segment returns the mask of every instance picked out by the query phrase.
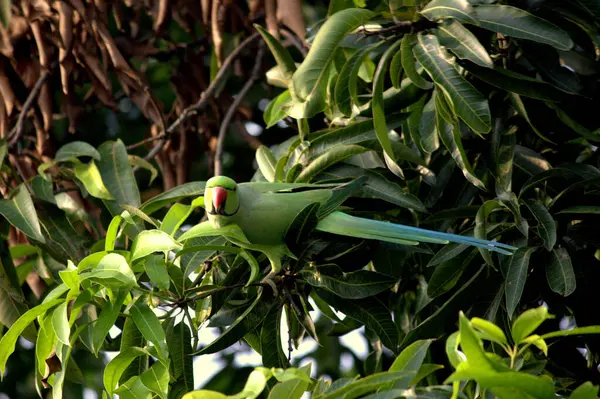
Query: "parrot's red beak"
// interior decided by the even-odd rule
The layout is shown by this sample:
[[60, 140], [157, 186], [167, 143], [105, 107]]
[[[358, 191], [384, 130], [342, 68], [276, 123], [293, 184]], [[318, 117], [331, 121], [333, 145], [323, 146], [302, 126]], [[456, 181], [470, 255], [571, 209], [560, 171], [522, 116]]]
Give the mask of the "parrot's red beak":
[[213, 209], [214, 212], [220, 214], [224, 211], [224, 205], [227, 198], [227, 190], [221, 187], [215, 187], [214, 186], [212, 195]]

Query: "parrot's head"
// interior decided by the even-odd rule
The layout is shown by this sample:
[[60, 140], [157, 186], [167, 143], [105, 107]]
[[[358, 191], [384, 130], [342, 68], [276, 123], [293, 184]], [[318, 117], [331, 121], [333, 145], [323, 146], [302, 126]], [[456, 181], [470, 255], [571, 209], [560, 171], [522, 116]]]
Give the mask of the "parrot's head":
[[217, 176], [207, 180], [205, 191], [205, 206], [209, 219], [217, 218], [221, 224], [225, 224], [227, 217], [235, 215], [239, 209], [240, 205], [237, 188], [237, 183], [230, 178], [223, 176]]

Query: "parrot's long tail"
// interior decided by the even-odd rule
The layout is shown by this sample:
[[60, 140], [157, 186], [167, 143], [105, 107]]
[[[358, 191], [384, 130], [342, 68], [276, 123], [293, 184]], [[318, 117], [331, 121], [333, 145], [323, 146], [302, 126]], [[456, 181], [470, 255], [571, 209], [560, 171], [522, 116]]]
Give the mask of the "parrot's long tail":
[[390, 242], [407, 245], [416, 245], [420, 242], [424, 242], [440, 244], [447, 244], [450, 242], [454, 242], [486, 249], [507, 255], [512, 255], [517, 248], [509, 245], [493, 241], [484, 240], [471, 237], [434, 231], [398, 224], [362, 218], [353, 216], [337, 211], [328, 215], [318, 223], [316, 230], [335, 234]]

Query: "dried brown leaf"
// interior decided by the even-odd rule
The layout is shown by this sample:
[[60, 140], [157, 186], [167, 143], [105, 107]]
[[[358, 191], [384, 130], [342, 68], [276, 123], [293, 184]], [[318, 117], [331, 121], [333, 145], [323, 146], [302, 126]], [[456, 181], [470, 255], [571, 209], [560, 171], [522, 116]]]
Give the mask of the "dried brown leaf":
[[302, 0], [277, 0], [277, 20], [285, 25], [303, 41], [305, 40], [306, 27], [302, 11]]
[[2, 103], [3, 102], [7, 115], [11, 115], [13, 110], [15, 106], [18, 101], [12, 88], [8, 77], [6, 74], [6, 68], [10, 67], [6, 61], [2, 60], [0, 62], [0, 93], [3, 99]]
[[277, 5], [276, 0], [265, 0], [265, 6], [266, 22], [267, 28], [270, 34], [276, 38], [279, 38], [279, 31], [277, 19]]
[[77, 45], [76, 49], [76, 53], [78, 57], [89, 70], [96, 79], [103, 85], [106, 90], [111, 91], [111, 86], [110, 81], [107, 76], [99, 62], [98, 58], [87, 52], [81, 45]]
[[211, 15], [211, 0], [201, 0], [202, 18], [204, 25], [208, 25]]
[[170, 14], [169, 12], [170, 4], [168, 0], [158, 0], [157, 5], [157, 10], [153, 28], [155, 32], [159, 33], [164, 27], [168, 20]]
[[217, 58], [218, 64], [220, 67], [223, 60], [223, 26], [219, 22], [219, 15], [223, 13], [223, 9], [225, 6], [222, 0], [213, 0], [212, 4], [211, 23], [211, 30], [214, 49]]
[[47, 81], [43, 84], [37, 99], [37, 100], [43, 120], [43, 131], [48, 132], [51, 126], [52, 120], [52, 100], [50, 90], [50, 85]]
[[249, 14], [248, 18], [251, 20], [254, 19], [260, 10], [262, 6], [263, 1], [261, 0], [250, 0], [248, 1], [249, 5]]
[[62, 62], [66, 56], [71, 50], [73, 34], [73, 9], [67, 2], [63, 1], [58, 1], [59, 25], [59, 30], [63, 46], [64, 46], [64, 51], [59, 53], [59, 61]]
[[0, 138], [4, 138], [8, 135], [9, 131], [9, 126], [8, 115], [5, 106], [5, 102], [3, 98], [1, 92], [0, 95]]

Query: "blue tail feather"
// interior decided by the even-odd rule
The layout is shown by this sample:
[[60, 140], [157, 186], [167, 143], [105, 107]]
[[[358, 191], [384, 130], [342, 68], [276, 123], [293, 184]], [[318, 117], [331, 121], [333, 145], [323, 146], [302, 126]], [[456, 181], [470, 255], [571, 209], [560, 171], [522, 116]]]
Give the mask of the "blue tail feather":
[[355, 236], [364, 238], [395, 242], [407, 240], [412, 244], [420, 242], [426, 242], [440, 244], [446, 244], [450, 242], [454, 242], [486, 249], [509, 255], [518, 248], [512, 246], [494, 241], [479, 239], [471, 237], [434, 231], [398, 224], [356, 217], [339, 212], [334, 212], [329, 215], [320, 221], [315, 229], [340, 235]]

